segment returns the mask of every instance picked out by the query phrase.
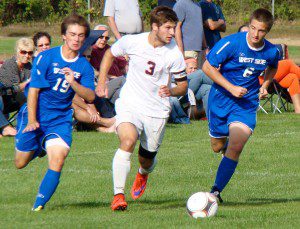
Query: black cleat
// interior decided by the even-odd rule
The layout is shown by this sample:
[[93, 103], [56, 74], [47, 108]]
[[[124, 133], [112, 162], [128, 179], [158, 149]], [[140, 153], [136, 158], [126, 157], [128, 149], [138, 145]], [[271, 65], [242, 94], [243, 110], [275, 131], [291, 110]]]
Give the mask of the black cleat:
[[223, 200], [220, 195], [220, 191], [216, 188], [218, 187], [213, 186], [210, 192], [211, 193], [217, 198], [220, 203], [223, 203]]

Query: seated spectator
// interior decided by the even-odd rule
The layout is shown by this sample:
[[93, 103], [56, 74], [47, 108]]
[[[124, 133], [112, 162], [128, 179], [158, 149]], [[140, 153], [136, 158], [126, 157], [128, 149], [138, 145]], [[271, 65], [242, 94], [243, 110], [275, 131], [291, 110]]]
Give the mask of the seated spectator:
[[[273, 79], [282, 87], [288, 89], [288, 91], [291, 97], [294, 108], [295, 113], [300, 114], [300, 67], [296, 65], [293, 61], [289, 59], [284, 59], [288, 57], [286, 57], [284, 52], [285, 51], [281, 48], [280, 51], [282, 51], [280, 54], [277, 71]], [[249, 29], [248, 25], [244, 25], [239, 28], [238, 32], [247, 32]], [[263, 76], [262, 75], [259, 79], [261, 84], [262, 84], [263, 80]], [[280, 47], [282, 46], [281, 45], [277, 45]]]
[[37, 32], [33, 37], [33, 41], [36, 49], [34, 54], [33, 59], [41, 52], [44, 51], [48, 49], [50, 49], [51, 43], [51, 36], [46, 32]]
[[[170, 97], [172, 109], [170, 116], [171, 118], [171, 122], [178, 123], [189, 123], [189, 114], [197, 118], [201, 118], [205, 117], [204, 111], [202, 113], [203, 107], [201, 106], [203, 103], [205, 113], [206, 113], [207, 107], [208, 97], [212, 83], [213, 83], [211, 79], [207, 76], [204, 73], [201, 69], [197, 70], [197, 60], [193, 58], [187, 58], [186, 61], [186, 69], [189, 86], [188, 85], [189, 91], [185, 97], [180, 98], [180, 102], [177, 97]], [[190, 103], [191, 107], [190, 106], [191, 111], [186, 111], [183, 104]]]
[[[25, 87], [29, 81], [31, 68], [32, 66], [30, 62], [31, 61], [34, 49], [34, 45], [32, 39], [26, 38], [21, 38], [16, 42], [15, 51], [15, 56], [9, 59], [4, 62], [0, 69], [0, 82], [2, 87], [11, 89], [12, 93], [8, 94], [2, 94], [3, 106], [2, 112], [6, 115], [7, 119], [8, 114], [18, 110], [26, 100], [26, 98], [23, 92]], [[5, 135], [13, 136], [16, 134], [16, 130], [3, 120], [4, 122], [0, 125], [2, 129], [2, 135], [7, 136]]]
[[[115, 119], [113, 118], [104, 118], [100, 116], [100, 114], [96, 108], [94, 104], [89, 104], [87, 103], [81, 98], [77, 95], [76, 94], [72, 102], [72, 106], [74, 110], [74, 116], [76, 120], [80, 122], [85, 124], [92, 129], [103, 132], [114, 132], [114, 128], [113, 123], [114, 125]], [[89, 61], [92, 49], [91, 46], [97, 41], [100, 36], [102, 36], [103, 31], [97, 30], [91, 30], [90, 33], [89, 37], [87, 37], [82, 47], [79, 52], [79, 53], [83, 54]]]
[[[100, 65], [106, 50], [110, 48], [110, 45], [108, 45], [108, 40], [110, 39], [109, 34], [108, 27], [104, 25], [98, 25], [93, 29], [98, 30], [105, 30], [105, 32], [99, 38], [93, 46], [93, 51], [92, 49], [90, 64], [98, 71], [99, 71]], [[116, 57], [108, 73], [108, 75], [109, 79], [110, 79], [122, 76], [126, 74], [126, 70], [127, 62], [125, 58], [123, 57]]]

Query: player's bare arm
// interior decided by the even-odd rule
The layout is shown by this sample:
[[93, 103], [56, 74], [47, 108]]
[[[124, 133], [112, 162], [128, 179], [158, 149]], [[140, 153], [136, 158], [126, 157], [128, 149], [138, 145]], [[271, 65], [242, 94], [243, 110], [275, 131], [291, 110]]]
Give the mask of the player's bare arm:
[[266, 70], [266, 71], [263, 84], [262, 85], [260, 88], [259, 99], [263, 99], [267, 97], [268, 93], [267, 90], [273, 78], [277, 71], [277, 68], [268, 67]]
[[203, 72], [208, 76], [216, 83], [224, 88], [228, 91], [234, 96], [238, 98], [242, 98], [247, 92], [247, 89], [239, 86], [236, 86], [230, 83], [215, 67], [211, 66], [209, 62], [207, 61], [206, 60], [202, 68]]
[[63, 68], [63, 70], [65, 74], [65, 78], [66, 80], [70, 85], [75, 92], [82, 98], [86, 101], [86, 102], [91, 103], [93, 102], [95, 98], [95, 94], [92, 90], [81, 85], [75, 80], [74, 76], [74, 72], [69, 68]]
[[96, 88], [96, 94], [100, 97], [108, 97], [108, 91], [106, 83], [108, 72], [111, 67], [115, 57], [113, 55], [111, 52], [111, 49], [108, 49], [105, 53], [100, 66], [100, 70], [97, 87]]
[[28, 94], [27, 102], [28, 114], [28, 123], [24, 130], [23, 129], [23, 133], [36, 130], [36, 129], [40, 127], [40, 125], [36, 118], [37, 105], [39, 93], [40, 89], [36, 88], [30, 88]]

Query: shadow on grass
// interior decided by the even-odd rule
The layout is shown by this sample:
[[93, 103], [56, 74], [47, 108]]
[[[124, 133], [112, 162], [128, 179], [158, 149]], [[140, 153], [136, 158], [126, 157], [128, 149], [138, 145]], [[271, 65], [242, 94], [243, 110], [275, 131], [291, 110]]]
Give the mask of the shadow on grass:
[[[186, 199], [166, 199], [164, 200], [139, 200], [135, 201], [131, 200], [127, 200], [128, 205], [140, 205], [144, 208], [146, 208], [143, 210], [163, 209], [171, 209], [185, 207], [186, 205]], [[76, 203], [68, 203], [60, 205], [57, 205], [58, 208], [110, 208], [110, 202], [78, 202]]]
[[291, 199], [283, 198], [278, 199], [266, 198], [250, 198], [252, 199], [247, 199], [246, 202], [226, 202], [226, 201], [221, 205], [224, 206], [259, 206], [264, 205], [281, 203], [292, 202], [299, 202], [300, 200], [300, 198], [289, 198]]

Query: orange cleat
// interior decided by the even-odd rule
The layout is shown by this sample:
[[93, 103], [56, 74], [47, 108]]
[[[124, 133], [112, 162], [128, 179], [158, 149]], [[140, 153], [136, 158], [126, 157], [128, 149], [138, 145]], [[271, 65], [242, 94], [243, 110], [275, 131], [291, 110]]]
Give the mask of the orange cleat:
[[115, 195], [113, 201], [111, 205], [112, 210], [114, 211], [119, 210], [123, 211], [127, 209], [127, 205], [128, 205], [126, 201], [125, 200], [125, 195], [121, 193]]
[[131, 190], [131, 195], [134, 200], [135, 200], [141, 197], [143, 194], [146, 188], [147, 181], [148, 177], [148, 174], [144, 175], [143, 175], [138, 172], [137, 174]]

